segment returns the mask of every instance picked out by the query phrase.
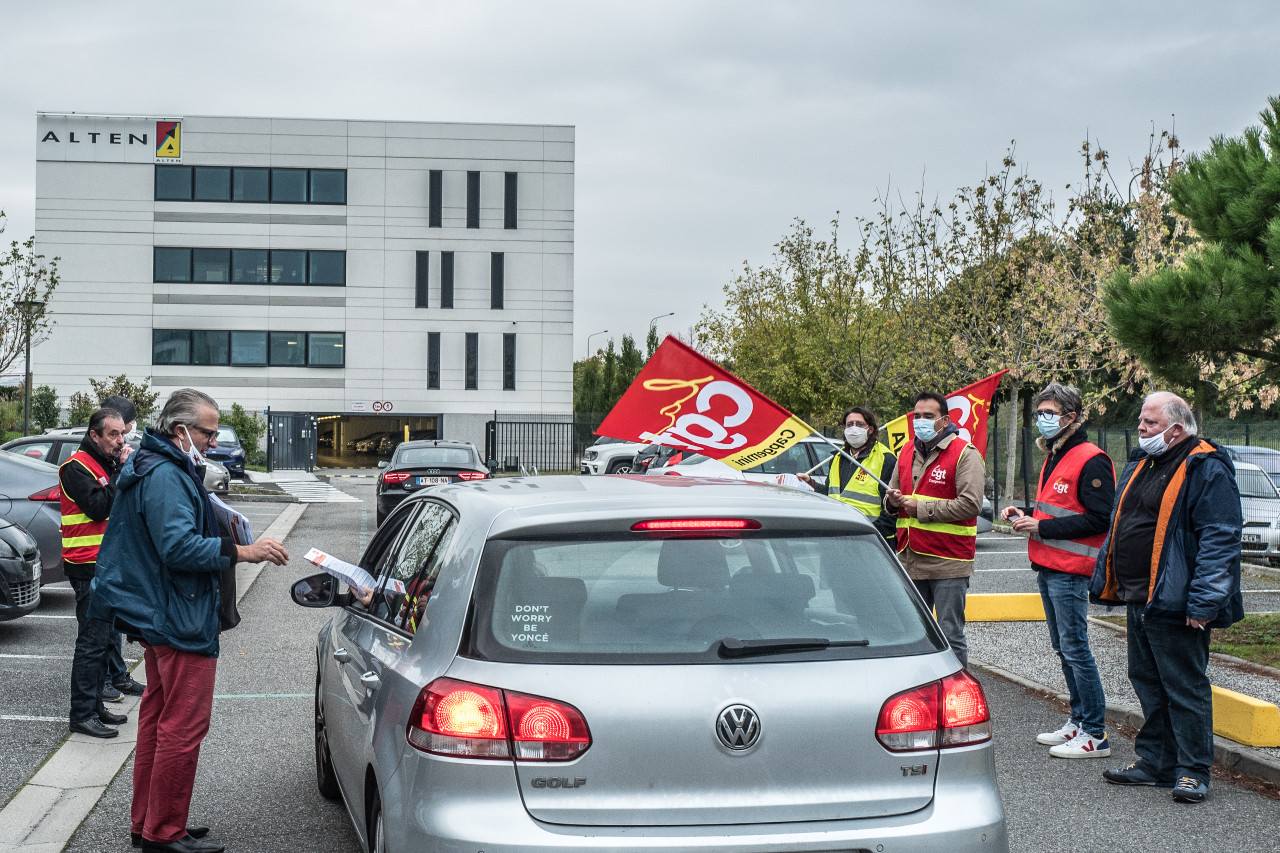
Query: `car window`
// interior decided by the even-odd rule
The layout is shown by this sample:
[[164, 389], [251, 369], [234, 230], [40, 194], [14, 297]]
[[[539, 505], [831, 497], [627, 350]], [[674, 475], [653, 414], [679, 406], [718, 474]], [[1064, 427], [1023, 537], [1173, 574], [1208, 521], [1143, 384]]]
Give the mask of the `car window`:
[[217, 441], [219, 445], [228, 444], [235, 445], [239, 444], [237, 436], [233, 428], [227, 427], [219, 427], [217, 434]]
[[807, 448], [804, 444], [797, 443], [787, 448], [782, 452], [771, 457], [759, 465], [746, 469], [746, 473], [761, 474], [778, 474], [789, 473], [794, 474], [807, 471], [812, 465]]
[[475, 466], [477, 459], [469, 448], [449, 447], [421, 447], [417, 448], [402, 448], [396, 456], [395, 465], [411, 465], [457, 467], [466, 467]]
[[55, 445], [51, 442], [33, 442], [11, 446], [7, 452], [29, 459], [53, 463], [57, 462], [56, 455], [50, 455]]
[[56, 466], [49, 462], [25, 456], [20, 453], [14, 453], [10, 452], [6, 461], [12, 464], [45, 474], [53, 473], [56, 477]]
[[55, 451], [57, 458], [57, 464], [61, 464], [71, 457], [75, 452], [79, 450], [81, 441], [64, 441], [56, 444]]
[[[422, 505], [421, 511], [407, 524], [403, 535], [379, 567], [378, 588], [371, 611], [374, 615], [410, 630], [416, 629], [417, 605], [424, 606], [439, 567], [439, 562], [432, 562], [433, 553], [454, 520], [452, 512], [443, 505], [429, 502]], [[414, 629], [408, 627], [412, 622]]]
[[1273, 482], [1264, 472], [1254, 469], [1236, 468], [1236, 477], [1241, 497], [1248, 498], [1275, 498], [1280, 497]]
[[385, 565], [395, 558], [393, 546], [406, 524], [417, 513], [418, 505], [412, 504], [403, 504], [394, 510], [379, 528], [361, 558], [359, 565], [376, 578], [383, 573]]
[[492, 540], [485, 547], [474, 602], [477, 612], [473, 642], [480, 655], [492, 660], [563, 662], [621, 658], [633, 663], [671, 661], [733, 663], [718, 654], [719, 641], [729, 637], [744, 640], [814, 638], [848, 644], [823, 650], [815, 654], [840, 657], [884, 656], [934, 651], [942, 647], [896, 565], [876, 536], [769, 536], [733, 538], [692, 538], [576, 537], [572, 539]]

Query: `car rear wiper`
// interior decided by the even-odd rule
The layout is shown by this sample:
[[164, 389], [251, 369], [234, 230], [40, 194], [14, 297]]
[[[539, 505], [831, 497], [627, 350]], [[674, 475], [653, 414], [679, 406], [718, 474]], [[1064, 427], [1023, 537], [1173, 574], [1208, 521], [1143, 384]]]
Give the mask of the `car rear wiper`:
[[727, 636], [717, 643], [717, 653], [722, 657], [730, 658], [783, 652], [830, 648], [834, 647], [869, 646], [869, 640], [864, 638], [848, 640], [832, 640], [824, 638], [751, 639], [741, 639]]

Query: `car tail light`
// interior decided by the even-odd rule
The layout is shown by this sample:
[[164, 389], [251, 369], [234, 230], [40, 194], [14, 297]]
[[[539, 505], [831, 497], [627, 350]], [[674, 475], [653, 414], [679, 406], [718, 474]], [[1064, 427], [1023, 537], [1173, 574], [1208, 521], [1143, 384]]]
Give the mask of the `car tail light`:
[[28, 500], [33, 501], [60, 501], [61, 494], [59, 485], [55, 485], [28, 496]]
[[572, 706], [550, 699], [444, 678], [434, 681], [421, 691], [410, 715], [407, 733], [409, 743], [420, 750], [453, 757], [537, 761], [566, 761], [580, 756], [592, 743], [584, 717]]
[[461, 472], [457, 475], [463, 480], [468, 481], [485, 479], [487, 475], [480, 472]]
[[387, 483], [401, 483], [408, 479], [410, 475], [409, 473], [402, 473], [384, 472], [383, 477], [383, 481]]
[[944, 679], [905, 691], [889, 698], [882, 706], [877, 725], [877, 739], [890, 751], [901, 751], [944, 748], [979, 743], [990, 739], [990, 721], [989, 710], [980, 684], [966, 672], [962, 670]]
[[634, 532], [688, 532], [720, 530], [758, 530], [761, 526], [759, 522], [751, 519], [667, 519], [665, 520], [652, 520], [637, 522], [630, 529]]

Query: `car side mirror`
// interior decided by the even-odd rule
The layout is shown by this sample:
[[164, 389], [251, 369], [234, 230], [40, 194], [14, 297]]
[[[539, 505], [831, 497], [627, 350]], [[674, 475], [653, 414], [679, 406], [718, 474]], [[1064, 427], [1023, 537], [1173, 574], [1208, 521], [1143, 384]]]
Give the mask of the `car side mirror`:
[[294, 602], [302, 607], [317, 608], [336, 606], [345, 606], [350, 603], [350, 595], [346, 593], [339, 593], [338, 579], [327, 573], [321, 573], [298, 580], [292, 587], [292, 597]]
[[377, 468], [382, 469], [389, 467], [389, 462], [386, 460], [379, 460], [377, 463]]

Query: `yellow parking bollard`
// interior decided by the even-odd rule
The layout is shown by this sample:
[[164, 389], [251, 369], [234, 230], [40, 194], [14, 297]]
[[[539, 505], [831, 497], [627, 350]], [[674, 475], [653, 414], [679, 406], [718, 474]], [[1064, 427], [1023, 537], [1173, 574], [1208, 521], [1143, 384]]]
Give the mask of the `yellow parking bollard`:
[[1280, 708], [1273, 704], [1230, 690], [1212, 685], [1213, 719], [1213, 729], [1215, 734], [1248, 746], [1259, 747], [1280, 747]]
[[971, 594], [966, 597], [966, 622], [1001, 621], [1045, 621], [1045, 615], [1041, 596], [1036, 593], [1009, 593], [1005, 594]]

